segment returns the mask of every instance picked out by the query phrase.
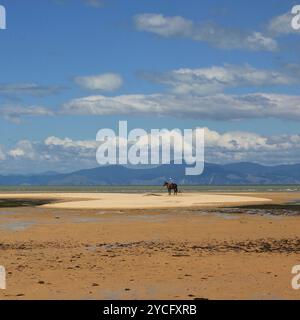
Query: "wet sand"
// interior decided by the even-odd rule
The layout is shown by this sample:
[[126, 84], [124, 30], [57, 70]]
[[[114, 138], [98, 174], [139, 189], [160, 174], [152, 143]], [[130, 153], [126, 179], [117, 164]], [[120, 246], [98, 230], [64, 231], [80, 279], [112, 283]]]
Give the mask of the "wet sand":
[[[227, 207], [226, 211], [216, 207], [223, 204], [217, 203], [212, 206], [129, 209], [70, 209], [44, 207], [0, 208], [0, 265], [6, 266], [7, 276], [7, 290], [0, 290], [0, 299], [194, 299], [198, 298], [219, 299], [300, 299], [300, 291], [293, 290], [291, 286], [291, 270], [293, 266], [300, 263], [300, 214], [291, 216], [283, 215], [245, 214], [241, 208], [238, 212]], [[276, 204], [300, 199], [300, 193], [266, 193], [258, 194], [231, 195], [235, 196], [269, 199]]]

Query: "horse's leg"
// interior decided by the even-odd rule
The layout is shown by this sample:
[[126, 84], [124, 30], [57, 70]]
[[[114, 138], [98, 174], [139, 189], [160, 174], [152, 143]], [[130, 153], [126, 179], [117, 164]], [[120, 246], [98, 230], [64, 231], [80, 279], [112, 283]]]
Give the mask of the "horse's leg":
[[168, 192], [170, 196], [171, 194], [171, 188], [168, 188]]

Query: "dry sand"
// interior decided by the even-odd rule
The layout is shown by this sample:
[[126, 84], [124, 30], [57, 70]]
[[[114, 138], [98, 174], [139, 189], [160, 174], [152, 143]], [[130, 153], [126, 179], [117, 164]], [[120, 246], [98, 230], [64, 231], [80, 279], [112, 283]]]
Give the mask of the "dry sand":
[[[193, 299], [197, 298], [220, 299], [300, 299], [300, 291], [291, 289], [291, 270], [293, 266], [300, 263], [300, 216], [268, 216], [237, 214], [221, 214], [221, 209], [188, 207], [176, 208], [121, 209], [109, 210], [100, 209], [86, 210], [37, 207], [35, 208], [0, 208], [0, 265], [5, 265], [7, 272], [7, 290], [0, 290], [0, 299]], [[271, 199], [275, 204], [300, 198], [300, 193], [269, 193], [267, 194], [252, 194], [253, 198]], [[157, 197], [152, 201], [163, 201], [169, 197]], [[56, 194], [55, 199], [66, 200], [65, 196], [58, 198]], [[189, 198], [185, 194], [181, 198]], [[45, 199], [45, 193], [41, 198]]]
[[206, 206], [210, 206], [230, 204], [254, 203], [267, 203], [272, 200], [266, 198], [247, 195], [241, 195], [213, 194], [194, 192], [196, 193], [181, 193], [176, 196], [170, 196], [166, 194], [137, 194], [115, 193], [46, 193], [0, 194], [1, 198], [12, 199], [52, 199], [57, 201], [54, 203], [44, 205], [45, 208], [74, 209], [133, 209], [166, 208], [170, 208]]

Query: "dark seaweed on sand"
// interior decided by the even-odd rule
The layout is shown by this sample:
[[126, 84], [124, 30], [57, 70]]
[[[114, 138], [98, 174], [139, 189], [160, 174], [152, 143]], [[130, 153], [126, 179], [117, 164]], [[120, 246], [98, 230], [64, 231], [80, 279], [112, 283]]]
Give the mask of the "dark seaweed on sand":
[[253, 209], [261, 209], [270, 210], [275, 209], [290, 210], [299, 211], [300, 213], [300, 205], [298, 204], [293, 204], [289, 203], [291, 204], [265, 204], [249, 205], [234, 207], [232, 208], [236, 208]]
[[15, 199], [0, 199], [0, 208], [4, 208], [21, 207], [30, 207], [39, 206], [50, 203], [52, 202], [48, 200], [39, 199], [33, 200]]
[[291, 203], [279, 204], [259, 204], [247, 205], [237, 206], [225, 208], [220, 208], [218, 211], [219, 213], [230, 214], [230, 213], [235, 214], [242, 214], [259, 215], [282, 216], [295, 216], [300, 215], [300, 206], [299, 202], [292, 203], [291, 201]]

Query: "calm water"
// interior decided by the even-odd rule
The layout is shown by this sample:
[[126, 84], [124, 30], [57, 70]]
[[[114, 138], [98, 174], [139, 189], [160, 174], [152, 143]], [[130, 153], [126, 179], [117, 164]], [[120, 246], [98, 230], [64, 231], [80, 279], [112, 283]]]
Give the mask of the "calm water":
[[[154, 193], [167, 192], [162, 186], [6, 186], [0, 186], [0, 192], [105, 192], [112, 193], [110, 192], [123, 193]], [[249, 186], [243, 185], [245, 186], [179, 186], [179, 190], [185, 192], [203, 192], [207, 191], [214, 192], [283, 192], [300, 192], [300, 185], [281, 185]]]

